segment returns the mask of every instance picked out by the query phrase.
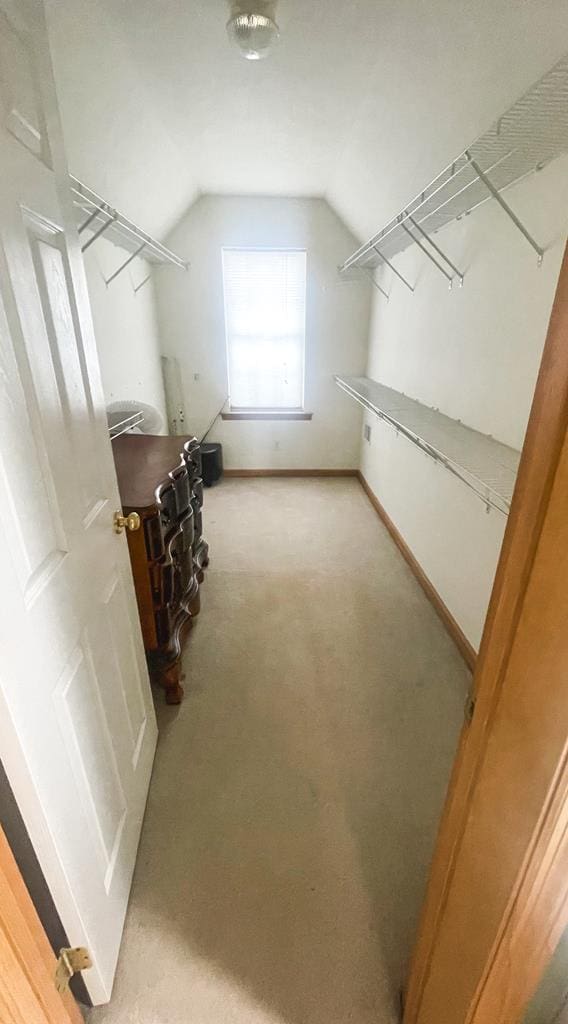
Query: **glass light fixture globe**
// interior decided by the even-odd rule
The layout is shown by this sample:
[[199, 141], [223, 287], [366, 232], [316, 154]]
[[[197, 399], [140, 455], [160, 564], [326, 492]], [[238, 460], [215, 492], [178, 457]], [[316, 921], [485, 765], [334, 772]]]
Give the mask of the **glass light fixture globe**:
[[249, 13], [237, 13], [227, 22], [227, 30], [229, 38], [239, 49], [243, 57], [248, 60], [257, 60], [265, 58], [279, 36], [279, 30], [276, 22], [265, 14]]

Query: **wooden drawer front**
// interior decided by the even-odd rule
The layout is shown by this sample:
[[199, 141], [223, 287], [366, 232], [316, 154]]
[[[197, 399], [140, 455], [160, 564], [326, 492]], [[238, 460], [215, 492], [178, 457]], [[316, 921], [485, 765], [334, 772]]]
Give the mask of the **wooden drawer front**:
[[193, 480], [192, 485], [192, 495], [198, 502], [200, 508], [203, 504], [203, 482], [200, 477]]
[[202, 516], [200, 508], [196, 501], [194, 508], [194, 528], [193, 549], [195, 549], [202, 535]]
[[160, 512], [160, 518], [162, 529], [164, 536], [168, 533], [175, 524], [177, 519], [177, 507], [175, 486], [173, 482], [160, 485], [157, 491], [157, 502]]
[[157, 642], [159, 647], [167, 645], [170, 638], [171, 626], [171, 621], [169, 607], [165, 607], [156, 611], [154, 616], [156, 629]]
[[191, 477], [201, 477], [202, 473], [202, 469], [201, 448], [199, 443], [195, 438], [191, 441], [185, 443], [184, 450], [184, 457], [190, 468]]
[[163, 607], [172, 603], [174, 592], [174, 580], [175, 570], [172, 561], [163, 561], [150, 564], [149, 569], [152, 589], [155, 606]]
[[193, 562], [191, 549], [186, 546], [183, 530], [176, 534], [169, 546], [171, 556], [171, 560], [174, 567], [173, 601], [175, 605], [180, 602], [191, 583], [193, 575]]
[[184, 551], [190, 550], [193, 544], [195, 532], [195, 524], [194, 526], [195, 517], [193, 507], [190, 506], [189, 510], [185, 517], [180, 524], [183, 537], [183, 547]]
[[156, 514], [144, 520], [144, 529], [146, 550], [149, 561], [157, 560], [163, 557], [165, 549], [164, 544], [163, 533], [159, 514], [157, 511]]
[[170, 474], [174, 486], [177, 518], [180, 519], [189, 507], [191, 494], [190, 483], [190, 478], [187, 467], [183, 464]]
[[194, 576], [194, 568], [191, 548], [189, 551], [183, 553], [183, 555], [179, 564], [179, 572], [182, 591], [182, 596], [185, 596], [192, 583]]

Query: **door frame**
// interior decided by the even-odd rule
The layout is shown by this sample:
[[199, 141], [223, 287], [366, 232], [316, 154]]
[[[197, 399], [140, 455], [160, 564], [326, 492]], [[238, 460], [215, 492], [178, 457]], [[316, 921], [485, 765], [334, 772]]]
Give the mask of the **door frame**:
[[56, 959], [17, 866], [4, 832], [0, 829], [0, 1017], [9, 1024], [25, 1024], [32, 1021], [42, 1024], [83, 1024], [83, 1018], [70, 991], [59, 994], [55, 985]]
[[[440, 1024], [451, 1019], [443, 1016], [443, 991], [454, 984], [452, 959], [439, 951], [440, 931], [458, 923], [459, 906], [448, 901], [455, 892], [455, 875], [463, 849], [464, 834], [489, 742], [512, 694], [504, 688], [507, 672], [519, 650], [531, 650], [527, 624], [522, 615], [530, 586], [532, 602], [539, 591], [543, 598], [538, 612], [543, 630], [552, 621], [553, 607], [544, 599], [552, 586], [565, 608], [568, 601], [568, 579], [550, 557], [548, 574], [538, 577], [536, 563], [556, 543], [568, 544], [568, 533], [561, 526], [568, 508], [568, 248], [567, 244], [559, 277], [525, 440], [516, 487], [497, 570], [473, 682], [475, 710], [471, 724], [464, 723], [438, 835], [408, 983], [403, 1024], [432, 1024], [432, 1003], [425, 1005], [426, 986], [439, 992]], [[547, 795], [530, 823], [531, 837], [499, 921], [489, 940], [482, 938], [474, 992], [467, 998], [463, 1014], [450, 1024], [509, 1024], [519, 1020], [545, 969], [568, 920], [568, 729], [567, 740], [550, 772]], [[536, 703], [547, 683], [546, 697], [568, 698], [568, 672], [551, 688], [550, 666], [535, 657], [529, 682]], [[532, 648], [538, 647], [539, 631], [535, 633], [533, 616]], [[467, 956], [467, 951], [454, 949], [454, 956]], [[475, 931], [477, 923], [471, 919], [468, 926]]]

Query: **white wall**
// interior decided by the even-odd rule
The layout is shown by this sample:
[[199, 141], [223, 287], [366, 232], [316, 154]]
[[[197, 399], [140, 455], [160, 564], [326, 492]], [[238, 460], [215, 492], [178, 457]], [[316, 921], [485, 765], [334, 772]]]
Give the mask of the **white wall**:
[[188, 275], [162, 275], [156, 283], [163, 353], [178, 359], [181, 367], [187, 429], [200, 435], [223, 404], [227, 394], [227, 375], [221, 251], [223, 246], [297, 247], [307, 249], [306, 357], [305, 410], [314, 413], [311, 422], [252, 422], [218, 421], [208, 438], [222, 443], [226, 468], [357, 468], [358, 463], [361, 414], [356, 404], [348, 402], [333, 382], [333, 373], [363, 373], [367, 356], [370, 286], [365, 280], [351, 283], [339, 279], [336, 268], [358, 244], [325, 201], [318, 199], [286, 199], [203, 196], [168, 238], [168, 244], [192, 261]]
[[[463, 288], [447, 289], [447, 283], [415, 246], [396, 258], [396, 266], [417, 287], [413, 295], [385, 269], [376, 276], [391, 295], [388, 304], [377, 292], [374, 298], [367, 374], [520, 450], [522, 445], [568, 226], [568, 158], [561, 159], [507, 191], [507, 200], [547, 251], [541, 268], [537, 268], [536, 255], [493, 200], [437, 234], [437, 242], [466, 274]], [[482, 502], [461, 483], [385, 425], [369, 415], [372, 430], [371, 445], [362, 440], [361, 469], [434, 586], [474, 647], [478, 648], [506, 520], [496, 511], [487, 512]]]
[[104, 392], [107, 403], [123, 399], [137, 399], [157, 407], [165, 418], [165, 401], [160, 359], [160, 348], [153, 280], [148, 281], [138, 292], [134, 293], [134, 286], [140, 283], [150, 271], [150, 265], [138, 258], [107, 286], [104, 282], [126, 258], [124, 250], [101, 238], [85, 252], [85, 264]]
[[367, 63], [368, 77], [365, 88], [359, 92], [359, 102], [352, 102], [351, 130], [342, 147], [340, 158], [333, 164], [326, 196], [352, 230], [366, 238], [381, 228], [482, 133], [568, 50], [568, 4], [563, 0], [429, 0], [425, 2], [405, 3], [374, 0], [367, 23], [374, 50], [373, 59]]

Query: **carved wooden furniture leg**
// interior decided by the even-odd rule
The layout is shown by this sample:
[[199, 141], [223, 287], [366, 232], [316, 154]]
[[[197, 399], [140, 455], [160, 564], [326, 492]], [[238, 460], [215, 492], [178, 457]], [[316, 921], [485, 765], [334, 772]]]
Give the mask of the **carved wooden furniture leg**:
[[167, 705], [176, 705], [181, 703], [184, 695], [184, 689], [181, 685], [180, 680], [180, 662], [178, 660], [171, 665], [164, 668], [160, 676], [160, 684], [165, 688], [165, 697]]

